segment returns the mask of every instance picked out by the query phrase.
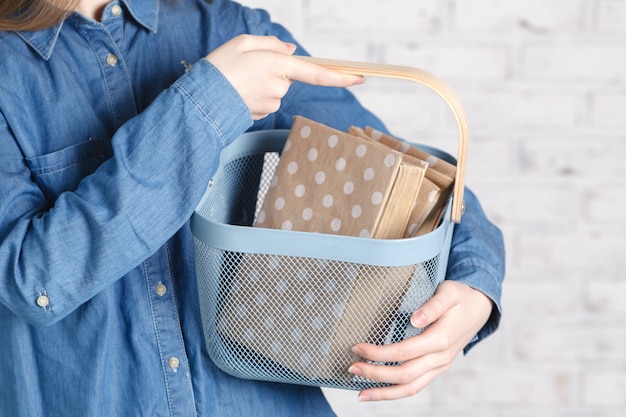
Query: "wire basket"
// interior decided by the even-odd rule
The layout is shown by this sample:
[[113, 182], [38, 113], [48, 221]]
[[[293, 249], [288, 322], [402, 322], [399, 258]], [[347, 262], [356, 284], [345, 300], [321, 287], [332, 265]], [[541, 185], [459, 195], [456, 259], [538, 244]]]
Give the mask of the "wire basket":
[[[355, 344], [365, 342], [380, 345], [394, 343], [419, 334], [421, 330], [410, 325], [410, 315], [433, 295], [438, 284], [444, 279], [455, 220], [455, 204], [458, 199], [457, 188], [449, 202], [439, 226], [433, 232], [414, 238], [385, 240], [251, 227], [267, 192], [289, 130], [247, 132], [222, 151], [219, 167], [190, 222], [194, 239], [199, 297], [206, 346], [214, 363], [225, 372], [241, 378], [358, 390], [387, 385], [350, 374], [347, 370], [351, 364], [362, 359], [350, 350]], [[434, 148], [424, 147], [427, 152], [454, 163], [454, 158]]]

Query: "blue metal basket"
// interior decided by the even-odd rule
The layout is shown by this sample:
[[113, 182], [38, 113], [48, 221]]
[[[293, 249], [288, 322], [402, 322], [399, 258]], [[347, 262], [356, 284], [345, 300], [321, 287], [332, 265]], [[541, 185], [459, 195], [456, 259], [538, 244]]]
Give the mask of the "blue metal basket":
[[[288, 131], [263, 131], [244, 134], [222, 153], [220, 166], [192, 219], [191, 225], [195, 243], [198, 287], [206, 344], [213, 361], [223, 370], [238, 377], [360, 390], [382, 384], [347, 374], [348, 365], [359, 359], [349, 349], [357, 343], [366, 342], [381, 344], [394, 342], [420, 333], [408, 323], [410, 314], [432, 296], [437, 286], [444, 278], [453, 227], [449, 206], [441, 224], [435, 231], [420, 237], [394, 240], [371, 239], [250, 227], [269, 185]], [[368, 291], [397, 297], [385, 301], [384, 317], [376, 317], [376, 323], [361, 323], [361, 327], [370, 327], [367, 340], [360, 339], [360, 335], [329, 335], [334, 328], [328, 321], [342, 319], [340, 304], [345, 306], [355, 290], [363, 289], [355, 279], [365, 276]], [[251, 304], [261, 304], [267, 315], [263, 320], [254, 320], [249, 312], [227, 307], [233, 293], [248, 299]], [[243, 268], [281, 270], [285, 280], [272, 278], [277, 274], [267, 274], [273, 282], [260, 282], [241, 278]], [[327, 344], [330, 337], [342, 340], [346, 351], [329, 365]], [[408, 273], [412, 278], [400, 294], [385, 294], [385, 287], [389, 281], [406, 280]], [[302, 280], [299, 271], [319, 270], [322, 264], [326, 281]], [[297, 285], [302, 304], [286, 303], [284, 294]], [[298, 341], [319, 341], [320, 346], [302, 345]], [[310, 307], [311, 302], [327, 310], [326, 314]], [[368, 305], [367, 299], [362, 311], [369, 311], [380, 304]], [[253, 348], [244, 344], [246, 338], [255, 339]], [[265, 288], [265, 299], [259, 300], [259, 288]], [[448, 155], [437, 152], [437, 156], [449, 159]], [[293, 355], [292, 359], [280, 360], [286, 355]]]
[[[284, 130], [245, 133], [222, 152], [219, 166], [191, 220], [195, 246], [199, 297], [206, 345], [212, 360], [225, 372], [241, 378], [358, 390], [386, 385], [347, 373], [348, 366], [361, 359], [349, 349], [358, 343], [390, 344], [416, 335], [421, 331], [410, 324], [410, 315], [432, 296], [438, 284], [444, 280], [454, 225], [460, 218], [458, 197], [462, 198], [462, 171], [455, 181], [461, 183], [450, 199], [440, 224], [434, 231], [418, 237], [393, 240], [374, 239], [251, 227], [267, 191], [289, 132]], [[448, 90], [437, 84], [433, 89], [446, 99], [457, 116], [462, 144], [467, 142], [467, 129], [457, 101]], [[453, 163], [457, 162], [450, 155], [430, 147], [423, 147], [425, 151]], [[463, 171], [466, 152], [460, 147], [457, 169]], [[349, 72], [366, 73], [372, 68], [358, 64]], [[342, 61], [339, 70], [347, 68]]]

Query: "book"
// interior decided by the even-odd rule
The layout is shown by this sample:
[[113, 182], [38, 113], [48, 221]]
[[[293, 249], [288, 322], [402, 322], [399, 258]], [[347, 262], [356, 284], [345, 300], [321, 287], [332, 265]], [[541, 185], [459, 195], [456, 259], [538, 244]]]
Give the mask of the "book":
[[[453, 190], [452, 188], [456, 174], [456, 166], [427, 152], [391, 136], [367, 126], [364, 130], [365, 135], [390, 148], [401, 152], [408, 156], [422, 160], [428, 163], [428, 169], [425, 174], [425, 179], [422, 192], [423, 196], [426, 192], [426, 188], [431, 188], [433, 194], [436, 192], [429, 183], [439, 188], [439, 193], [430, 195], [437, 200], [429, 200], [433, 203], [428, 212], [421, 222], [414, 222], [415, 227], [404, 237], [413, 237], [425, 234], [436, 228], [440, 221], [444, 210]], [[423, 204], [421, 208], [426, 208]]]
[[[430, 214], [437, 206], [441, 193], [441, 188], [434, 183], [447, 187], [451, 183], [445, 175], [435, 170], [429, 169], [429, 162], [416, 156], [405, 153], [405, 161], [421, 167], [425, 169], [425, 176], [420, 187], [416, 201], [411, 212], [407, 226], [403, 235], [404, 238], [413, 237], [426, 233], [432, 229], [432, 221], [426, 222]], [[380, 136], [376, 135], [378, 139], [375, 139], [362, 128], [354, 126], [349, 128], [348, 133], [362, 138], [366, 140], [375, 141], [391, 148], [402, 152], [407, 149], [408, 144], [392, 138], [380, 140]]]

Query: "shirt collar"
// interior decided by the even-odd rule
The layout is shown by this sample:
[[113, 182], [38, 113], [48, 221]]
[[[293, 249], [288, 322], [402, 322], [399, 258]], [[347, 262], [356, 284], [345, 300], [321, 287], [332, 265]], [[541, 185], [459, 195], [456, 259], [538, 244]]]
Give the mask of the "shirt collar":
[[[45, 29], [37, 31], [21, 31], [15, 32], [44, 59], [48, 60], [52, 54], [54, 48], [64, 21], [55, 26]], [[138, 24], [153, 32], [157, 31], [159, 4], [159, 0], [118, 0], [119, 3], [124, 3], [128, 11]]]

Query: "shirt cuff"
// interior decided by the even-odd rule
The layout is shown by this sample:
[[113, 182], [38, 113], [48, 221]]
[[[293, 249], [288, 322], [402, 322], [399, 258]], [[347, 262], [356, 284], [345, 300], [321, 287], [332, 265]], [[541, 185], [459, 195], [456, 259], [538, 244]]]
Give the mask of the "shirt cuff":
[[190, 100], [217, 132], [222, 142], [222, 146], [226, 146], [242, 133], [248, 129], [253, 123], [249, 109], [239, 94], [221, 72], [206, 59], [200, 59], [189, 71], [175, 82], [174, 86], [187, 96]]
[[485, 324], [463, 350], [465, 354], [479, 342], [495, 332], [499, 326], [502, 314], [501, 297], [501, 285], [499, 280], [494, 276], [490, 270], [475, 264], [462, 263], [458, 265], [452, 270], [449, 271], [449, 279], [465, 284], [472, 288], [481, 292], [491, 299], [493, 307], [489, 318]]

